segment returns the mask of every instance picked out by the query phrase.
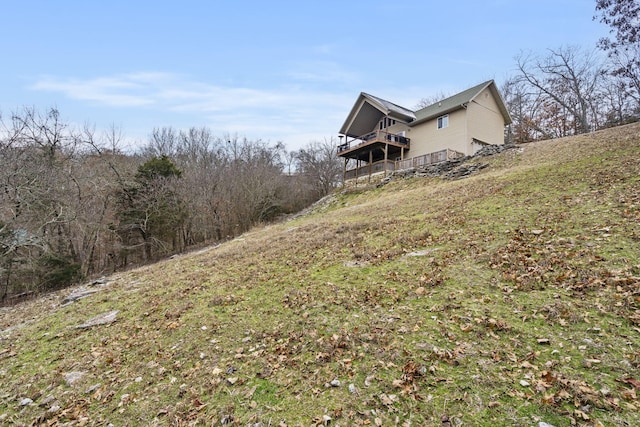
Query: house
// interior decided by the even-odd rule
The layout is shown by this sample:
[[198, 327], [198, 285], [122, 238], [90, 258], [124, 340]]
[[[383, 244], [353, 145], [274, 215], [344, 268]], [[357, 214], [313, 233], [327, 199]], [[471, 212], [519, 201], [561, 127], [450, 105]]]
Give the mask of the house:
[[512, 121], [494, 81], [490, 80], [426, 107], [415, 111], [363, 92], [358, 97], [340, 130], [340, 143], [336, 154], [344, 159], [344, 179], [351, 179], [376, 173], [408, 168], [441, 161], [461, 156], [472, 155], [485, 145], [498, 145], [504, 143], [504, 128]]

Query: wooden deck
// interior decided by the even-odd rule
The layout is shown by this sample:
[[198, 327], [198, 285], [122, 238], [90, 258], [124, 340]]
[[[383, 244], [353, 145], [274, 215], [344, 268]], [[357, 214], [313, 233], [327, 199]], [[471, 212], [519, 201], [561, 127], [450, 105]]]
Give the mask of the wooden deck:
[[383, 160], [380, 149], [388, 149], [389, 151], [387, 160], [391, 158], [399, 153], [408, 151], [410, 148], [410, 139], [404, 136], [380, 130], [378, 130], [359, 137], [345, 143], [337, 147], [337, 156], [363, 161], [369, 161], [372, 151], [374, 156], [373, 161]]
[[344, 180], [350, 180], [365, 177], [380, 173], [393, 172], [391, 171], [413, 168], [455, 159], [464, 156], [464, 154], [454, 150], [448, 149], [447, 149], [399, 161], [384, 160], [366, 164], [355, 168], [349, 169], [344, 172]]

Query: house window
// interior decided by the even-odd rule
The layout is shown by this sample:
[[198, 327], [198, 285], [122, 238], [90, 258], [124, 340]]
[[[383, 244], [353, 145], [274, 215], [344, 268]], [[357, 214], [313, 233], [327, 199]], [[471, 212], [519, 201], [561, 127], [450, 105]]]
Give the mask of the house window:
[[389, 127], [396, 124], [396, 120], [394, 119], [386, 118], [385, 116], [379, 123], [379, 129], [381, 130]]
[[442, 129], [448, 127], [448, 115], [444, 115], [437, 118], [437, 127], [438, 129]]

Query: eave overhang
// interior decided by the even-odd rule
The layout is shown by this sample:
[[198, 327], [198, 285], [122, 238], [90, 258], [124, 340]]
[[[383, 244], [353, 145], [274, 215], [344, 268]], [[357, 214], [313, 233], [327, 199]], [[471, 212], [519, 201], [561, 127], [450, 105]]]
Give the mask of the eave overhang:
[[405, 108], [363, 92], [358, 97], [340, 130], [340, 134], [355, 138], [372, 131], [380, 120], [385, 116], [405, 122], [410, 122], [416, 119], [412, 111]]

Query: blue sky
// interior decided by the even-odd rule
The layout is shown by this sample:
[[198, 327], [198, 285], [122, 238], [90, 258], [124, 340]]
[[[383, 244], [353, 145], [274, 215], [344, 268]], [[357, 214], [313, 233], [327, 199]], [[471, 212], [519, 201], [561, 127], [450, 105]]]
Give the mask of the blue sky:
[[335, 136], [361, 90], [412, 109], [421, 98], [440, 93], [451, 94], [491, 78], [499, 84], [514, 73], [514, 58], [522, 49], [538, 52], [568, 44], [591, 49], [608, 28], [593, 20], [595, 0], [460, 0], [456, 2], [399, 0], [389, 1], [310, 0], [162, 1], [64, 1], [0, 0], [0, 111], [4, 118], [27, 105], [43, 110], [57, 106], [64, 120], [73, 126], [92, 125], [103, 131], [113, 124], [120, 127], [132, 147], [143, 144], [154, 127], [171, 126], [179, 128], [207, 126], [217, 135], [231, 134], [272, 142], [283, 141], [289, 150], [295, 150], [313, 141]]

